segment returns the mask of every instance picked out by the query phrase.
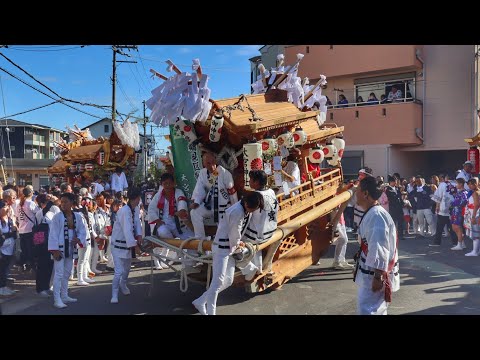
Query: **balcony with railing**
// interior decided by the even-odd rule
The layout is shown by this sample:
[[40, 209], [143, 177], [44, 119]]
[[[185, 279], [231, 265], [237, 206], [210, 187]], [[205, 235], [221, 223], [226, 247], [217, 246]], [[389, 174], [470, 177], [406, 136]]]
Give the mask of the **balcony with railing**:
[[[327, 122], [333, 122], [339, 126], [345, 126], [344, 135], [349, 145], [356, 145], [389, 144], [396, 145], [420, 145], [422, 142], [419, 136], [422, 132], [422, 101], [416, 98], [416, 84], [414, 79], [403, 79], [387, 83], [375, 83], [359, 85], [350, 90], [336, 89], [328, 105]], [[351, 102], [351, 98], [356, 100]]]
[[46, 145], [45, 140], [45, 136], [36, 134], [28, 133], [26, 133], [25, 136], [25, 140], [24, 140], [26, 145], [31, 145], [44, 146]]
[[416, 49], [421, 49], [422, 45], [295, 45], [285, 47], [286, 64], [291, 64], [295, 62], [297, 53], [301, 53], [305, 55], [299, 69], [299, 76], [313, 79], [317, 79], [320, 73], [325, 74], [327, 78], [339, 76], [351, 76], [356, 74], [369, 73], [392, 71], [413, 71], [421, 68], [422, 64], [416, 57]]
[[25, 154], [25, 159], [31, 159], [29, 160], [36, 159], [44, 159], [46, 158], [45, 154], [41, 153], [32, 152], [30, 151], [26, 151]]

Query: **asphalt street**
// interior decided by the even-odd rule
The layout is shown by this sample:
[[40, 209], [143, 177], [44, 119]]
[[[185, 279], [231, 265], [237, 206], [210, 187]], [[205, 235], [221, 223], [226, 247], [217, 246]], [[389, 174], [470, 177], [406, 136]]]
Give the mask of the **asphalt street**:
[[[204, 291], [204, 286], [190, 282], [186, 294], [179, 290], [179, 277], [171, 270], [154, 271], [153, 289], [151, 285], [149, 256], [136, 263], [130, 274], [129, 285], [132, 294], [128, 296], [120, 295], [119, 304], [110, 304], [112, 272], [97, 276], [96, 283], [85, 287], [80, 287], [71, 282], [70, 296], [78, 298], [78, 302], [63, 309], [54, 309], [52, 299], [39, 298], [35, 292], [31, 276], [11, 272], [16, 282], [8, 285], [19, 292], [14, 296], [1, 299], [3, 314], [8, 315], [183, 315], [198, 314], [190, 303]], [[401, 283], [401, 289], [393, 295], [393, 300], [388, 313], [394, 315], [437, 314], [480, 314], [480, 289], [478, 285], [480, 272], [480, 257], [464, 257], [465, 253], [471, 250], [471, 241], [467, 241], [467, 249], [463, 251], [452, 251], [450, 241], [444, 237], [441, 247], [428, 247], [428, 239], [409, 236], [399, 244]], [[246, 293], [243, 288], [229, 288], [219, 295], [217, 306], [217, 315], [352, 315], [356, 313], [356, 285], [352, 282], [352, 272], [331, 269], [334, 247], [332, 245], [326, 257], [322, 258], [319, 265], [313, 265], [284, 285], [281, 289], [255, 294]], [[347, 249], [347, 259], [351, 260], [357, 248], [357, 242], [352, 238]]]

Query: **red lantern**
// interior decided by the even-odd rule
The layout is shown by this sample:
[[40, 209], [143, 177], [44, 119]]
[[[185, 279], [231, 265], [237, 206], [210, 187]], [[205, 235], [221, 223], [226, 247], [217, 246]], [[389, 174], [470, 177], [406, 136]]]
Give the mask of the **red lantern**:
[[467, 160], [472, 162], [473, 164], [473, 173], [478, 174], [480, 170], [480, 152], [478, 148], [476, 147], [471, 147], [467, 152]]

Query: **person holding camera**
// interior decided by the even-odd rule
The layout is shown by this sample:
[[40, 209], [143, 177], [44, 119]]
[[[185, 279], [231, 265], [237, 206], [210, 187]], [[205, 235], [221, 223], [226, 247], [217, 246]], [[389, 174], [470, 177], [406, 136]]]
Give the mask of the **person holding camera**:
[[192, 302], [195, 308], [203, 315], [215, 315], [217, 298], [219, 293], [229, 287], [233, 282], [235, 267], [235, 260], [232, 256], [238, 248], [243, 248], [245, 245], [241, 240], [244, 233], [250, 222], [252, 213], [259, 209], [264, 209], [264, 200], [261, 192], [250, 192], [239, 201], [225, 211], [224, 217], [220, 220], [212, 247], [212, 280], [208, 289], [198, 298]]
[[54, 306], [57, 308], [65, 308], [67, 303], [72, 303], [78, 300], [68, 296], [68, 281], [73, 267], [74, 253], [74, 247], [78, 245], [85, 248], [87, 239], [87, 225], [85, 219], [81, 213], [72, 211], [75, 200], [75, 195], [71, 193], [63, 193], [61, 196], [61, 212], [54, 215], [50, 225], [48, 241], [48, 249], [54, 260], [54, 279], [53, 284]]
[[9, 214], [9, 206], [4, 200], [0, 200], [0, 296], [9, 296], [15, 294], [15, 291], [7, 287], [7, 276], [9, 272], [12, 257], [13, 257], [15, 246], [15, 241], [18, 231], [14, 224], [13, 218]]

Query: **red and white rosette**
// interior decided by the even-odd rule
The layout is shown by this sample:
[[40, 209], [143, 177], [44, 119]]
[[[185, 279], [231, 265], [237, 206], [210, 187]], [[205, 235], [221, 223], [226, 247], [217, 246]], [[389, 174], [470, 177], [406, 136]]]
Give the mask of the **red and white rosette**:
[[262, 145], [262, 153], [266, 155], [275, 155], [276, 152], [278, 148], [278, 143], [276, 139], [270, 138], [265, 138], [257, 142]]

